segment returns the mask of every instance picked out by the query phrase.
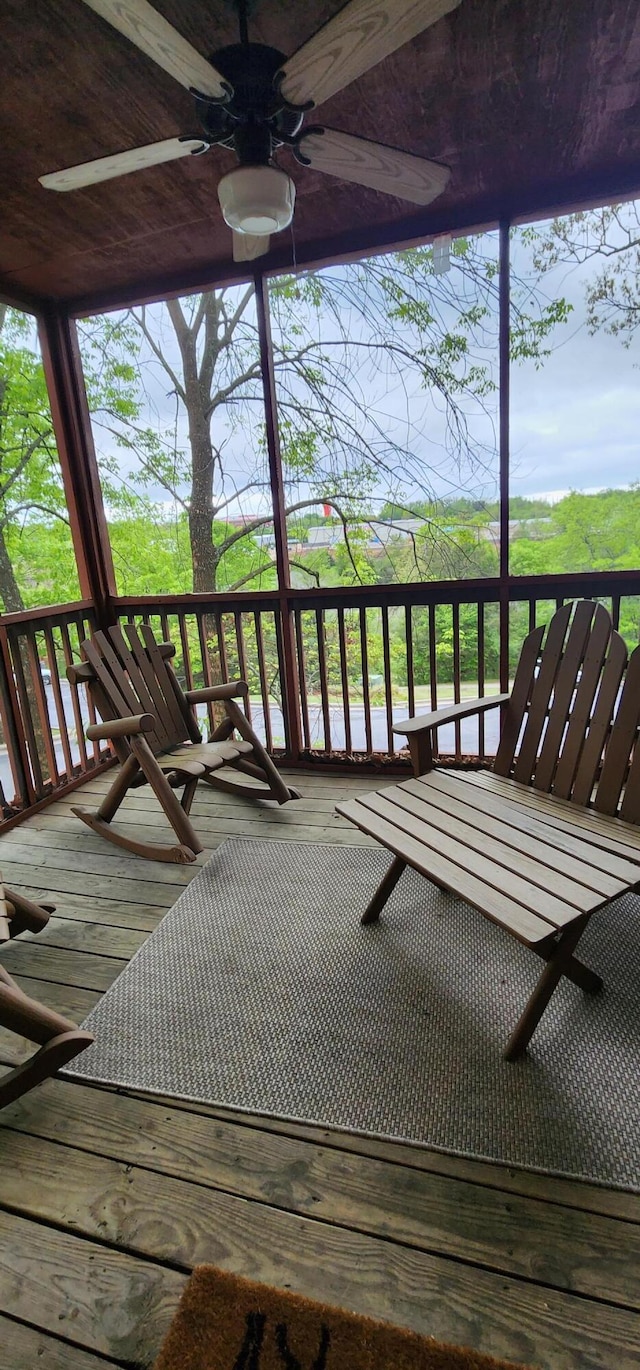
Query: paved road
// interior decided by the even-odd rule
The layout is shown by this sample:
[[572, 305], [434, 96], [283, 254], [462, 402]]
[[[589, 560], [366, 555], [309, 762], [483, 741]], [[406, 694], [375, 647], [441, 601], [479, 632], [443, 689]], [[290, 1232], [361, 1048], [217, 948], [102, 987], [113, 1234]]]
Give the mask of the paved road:
[[[385, 707], [373, 707], [371, 711], [372, 740], [374, 751], [386, 752], [388, 747], [387, 720]], [[366, 747], [364, 707], [358, 703], [350, 708], [352, 750], [364, 751]], [[345, 749], [345, 720], [342, 705], [335, 704], [330, 707], [331, 748], [339, 751]], [[69, 684], [61, 681], [61, 692], [73, 759], [80, 760], [76, 738], [74, 717]], [[325, 745], [322, 711], [319, 705], [309, 705], [309, 717], [312, 746], [322, 750]], [[476, 754], [478, 749], [478, 719], [468, 719], [461, 722], [462, 749], [464, 753]], [[485, 748], [490, 754], [497, 747], [499, 711], [495, 710], [485, 716]], [[283, 716], [277, 705], [273, 704], [270, 710], [271, 724], [274, 746], [283, 746], [285, 738]], [[7, 800], [13, 796], [13, 785], [7, 752], [4, 748], [0, 750], [0, 780]], [[439, 746], [442, 753], [452, 753], [455, 748], [454, 725], [448, 725], [440, 730]], [[59, 732], [59, 723], [52, 687], [46, 686], [46, 693], [51, 724], [54, 735]], [[260, 737], [265, 740], [263, 705], [254, 702], [252, 709], [253, 724]], [[60, 772], [65, 770], [64, 754], [60, 742], [55, 742], [55, 753]], [[406, 716], [406, 704], [394, 705], [394, 720], [398, 721]], [[82, 699], [81, 710], [85, 726], [89, 721], [85, 703]], [[394, 743], [396, 752], [402, 748], [402, 738], [395, 738]], [[418, 706], [418, 713], [429, 712], [429, 705]]]

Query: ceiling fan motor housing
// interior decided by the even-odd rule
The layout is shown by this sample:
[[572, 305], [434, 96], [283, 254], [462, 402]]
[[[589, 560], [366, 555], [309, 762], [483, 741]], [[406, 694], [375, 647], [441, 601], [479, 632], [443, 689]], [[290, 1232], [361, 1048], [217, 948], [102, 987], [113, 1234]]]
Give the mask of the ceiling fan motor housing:
[[303, 112], [290, 106], [279, 93], [274, 79], [286, 61], [285, 54], [274, 48], [262, 44], [240, 43], [216, 51], [208, 58], [232, 88], [233, 94], [224, 104], [215, 104], [196, 96], [196, 106], [201, 125], [209, 141], [235, 148], [241, 162], [245, 164], [265, 164], [275, 148], [295, 137], [303, 123]]

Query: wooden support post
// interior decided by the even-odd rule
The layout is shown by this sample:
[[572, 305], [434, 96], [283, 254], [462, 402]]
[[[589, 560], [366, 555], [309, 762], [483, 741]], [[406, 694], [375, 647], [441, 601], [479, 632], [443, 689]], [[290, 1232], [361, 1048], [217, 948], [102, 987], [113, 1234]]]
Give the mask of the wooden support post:
[[[509, 481], [510, 361], [510, 225], [508, 221], [502, 221], [499, 230], [499, 481], [499, 510], [500, 532], [499, 563], [499, 632], [500, 638], [499, 661], [500, 693], [506, 693], [509, 688], [509, 513], [510, 491]], [[504, 719], [504, 705], [501, 712]]]
[[303, 749], [300, 714], [300, 696], [295, 647], [293, 612], [287, 592], [290, 588], [290, 570], [288, 554], [286, 516], [279, 435], [277, 419], [277, 405], [268, 295], [268, 281], [258, 270], [254, 277], [269, 464], [279, 596], [280, 631], [278, 635], [281, 660], [283, 710], [287, 753], [297, 760]]
[[115, 592], [115, 580], [109, 540], [75, 324], [65, 313], [52, 307], [40, 317], [39, 328], [44, 368], [70, 520], [82, 596], [93, 601], [98, 625], [104, 628], [114, 621], [111, 600]]

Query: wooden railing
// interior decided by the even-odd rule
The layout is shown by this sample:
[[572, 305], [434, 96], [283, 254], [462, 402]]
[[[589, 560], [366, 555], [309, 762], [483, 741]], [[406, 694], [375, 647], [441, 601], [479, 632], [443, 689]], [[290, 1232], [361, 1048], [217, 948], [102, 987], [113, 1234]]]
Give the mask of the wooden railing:
[[0, 746], [0, 802], [5, 823], [79, 783], [110, 758], [108, 752], [85, 741], [85, 728], [94, 718], [89, 700], [65, 678], [67, 666], [80, 660], [80, 643], [94, 630], [95, 622], [92, 604], [86, 601], [0, 617], [0, 719], [3, 737]]
[[[512, 579], [506, 586], [496, 579], [387, 586], [358, 586], [229, 596], [150, 597], [115, 601], [120, 619], [142, 618], [177, 645], [177, 665], [187, 683], [205, 683], [237, 674], [249, 679], [253, 721], [270, 751], [294, 764], [312, 759], [344, 763], [406, 764], [402, 738], [392, 733], [393, 724], [405, 716], [507, 688], [524, 636], [535, 624], [550, 618], [557, 605], [570, 598], [593, 597], [603, 601], [632, 648], [640, 635], [640, 571]], [[440, 729], [439, 753], [460, 760], [465, 756], [488, 760], [495, 750], [499, 720], [497, 713]]]
[[[323, 763], [399, 767], [408, 765], [402, 738], [392, 732], [394, 722], [408, 715], [507, 688], [524, 637], [532, 626], [549, 618], [557, 606], [568, 599], [593, 596], [605, 604], [632, 649], [640, 636], [640, 571], [513, 579], [506, 585], [495, 579], [388, 586], [346, 587], [251, 594], [123, 598], [112, 601], [112, 619], [146, 621], [160, 637], [176, 643], [176, 667], [187, 689], [238, 676], [249, 680], [247, 711], [270, 752], [292, 764]], [[110, 761], [109, 752], [85, 741], [85, 728], [94, 715], [83, 690], [66, 682], [66, 666], [80, 658], [80, 643], [97, 626], [92, 604], [86, 602], [0, 617], [0, 718], [4, 735], [0, 750], [0, 797], [5, 824], [84, 780]], [[489, 760], [495, 750], [499, 725], [498, 709], [477, 720], [466, 720], [441, 728], [438, 743], [440, 756]], [[212, 706], [200, 712], [203, 728], [214, 725]]]

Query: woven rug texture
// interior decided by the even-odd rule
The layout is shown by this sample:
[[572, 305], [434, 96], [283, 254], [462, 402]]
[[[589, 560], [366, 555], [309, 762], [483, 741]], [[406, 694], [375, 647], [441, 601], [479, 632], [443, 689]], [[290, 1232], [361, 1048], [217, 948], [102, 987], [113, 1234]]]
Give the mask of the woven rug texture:
[[85, 1021], [97, 1039], [65, 1075], [327, 1126], [405, 1140], [452, 1152], [640, 1190], [640, 1092], [637, 1087], [640, 1033], [640, 899], [627, 895], [593, 917], [577, 953], [605, 979], [604, 991], [590, 996], [563, 979], [523, 1059], [508, 1065], [501, 1056], [506, 1040], [541, 971], [540, 959], [463, 902], [406, 869], [376, 926], [363, 927], [358, 919], [392, 859], [383, 849], [234, 838], [222, 844]]
[[304, 1366], [314, 1370], [519, 1370], [511, 1364], [467, 1349], [440, 1344], [425, 1336], [226, 1273], [212, 1266], [197, 1267], [187, 1285], [154, 1370], [301, 1370]]

